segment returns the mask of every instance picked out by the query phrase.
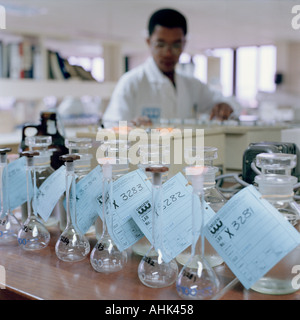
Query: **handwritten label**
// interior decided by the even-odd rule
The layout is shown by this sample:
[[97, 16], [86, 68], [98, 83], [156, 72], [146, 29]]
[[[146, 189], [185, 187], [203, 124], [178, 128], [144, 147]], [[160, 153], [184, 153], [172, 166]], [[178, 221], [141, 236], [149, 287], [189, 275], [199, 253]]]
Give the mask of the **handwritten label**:
[[79, 229], [82, 233], [86, 233], [93, 224], [100, 213], [100, 210], [98, 202], [99, 195], [102, 194], [102, 168], [98, 165], [76, 184], [76, 205], [77, 221], [77, 225]]
[[[133, 219], [132, 215], [136, 207], [151, 199], [151, 184], [144, 172], [139, 169], [138, 170], [132, 171], [113, 182], [112, 219], [112, 227], [108, 224], [108, 230], [111, 236], [119, 250], [122, 251], [128, 248], [144, 236], [140, 229]], [[98, 198], [98, 202], [101, 209], [100, 214], [102, 220], [102, 193]]]
[[61, 167], [51, 174], [42, 184], [37, 191], [37, 198], [35, 204], [35, 210], [42, 218], [46, 223], [49, 218], [55, 206], [61, 197], [64, 193], [66, 189], [66, 180], [65, 176], [66, 172], [65, 166], [61, 166]]
[[205, 227], [205, 235], [207, 239], [214, 248], [224, 260], [227, 265], [240, 281], [247, 290], [274, 266], [287, 254], [300, 244], [300, 236], [297, 230], [265, 199], [261, 199], [261, 195], [252, 185], [240, 191], [225, 204], [220, 210], [217, 215], [208, 222]]
[[[162, 221], [163, 227], [162, 236], [163, 245], [162, 250], [164, 262], [168, 262], [173, 259], [184, 250], [192, 244], [192, 197], [195, 197], [196, 211], [199, 211], [199, 219], [201, 210], [200, 199], [192, 193], [192, 188], [182, 174], [178, 173], [162, 185], [163, 205]], [[150, 242], [153, 243], [152, 236], [152, 198], [149, 198], [136, 208], [133, 215], [134, 220]], [[204, 215], [205, 221], [209, 221], [211, 217], [215, 215], [214, 211], [205, 203], [204, 210]], [[199, 222], [198, 230], [200, 226]]]
[[[27, 186], [26, 173], [26, 157], [22, 157], [8, 164], [6, 168], [8, 171], [8, 179], [9, 201], [10, 209], [13, 210], [20, 206], [27, 201], [27, 191], [26, 184]], [[32, 182], [30, 179], [29, 184], [29, 194], [31, 200], [33, 192]]]

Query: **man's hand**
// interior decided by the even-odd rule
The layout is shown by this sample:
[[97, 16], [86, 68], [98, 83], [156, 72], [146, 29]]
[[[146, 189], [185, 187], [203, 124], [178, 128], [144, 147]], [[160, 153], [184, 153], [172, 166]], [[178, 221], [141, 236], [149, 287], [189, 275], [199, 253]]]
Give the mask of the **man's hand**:
[[217, 103], [213, 108], [210, 115], [210, 120], [214, 119], [221, 120], [227, 120], [232, 113], [233, 113], [233, 109], [232, 108], [229, 104], [225, 103]]
[[146, 116], [142, 116], [140, 117], [136, 117], [136, 118], [132, 120], [132, 123], [136, 126], [151, 126], [152, 124], [152, 123], [151, 119]]

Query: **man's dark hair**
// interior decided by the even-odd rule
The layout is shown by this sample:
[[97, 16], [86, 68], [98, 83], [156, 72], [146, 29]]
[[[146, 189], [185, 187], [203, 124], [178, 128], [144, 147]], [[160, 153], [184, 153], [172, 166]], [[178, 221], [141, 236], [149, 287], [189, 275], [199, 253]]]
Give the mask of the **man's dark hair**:
[[181, 28], [183, 31], [185, 36], [187, 32], [187, 25], [186, 18], [179, 12], [173, 9], [169, 9], [165, 8], [167, 9], [162, 9], [157, 11], [153, 13], [149, 20], [148, 27], [149, 36], [151, 36], [154, 30], [156, 25], [158, 25], [169, 28]]

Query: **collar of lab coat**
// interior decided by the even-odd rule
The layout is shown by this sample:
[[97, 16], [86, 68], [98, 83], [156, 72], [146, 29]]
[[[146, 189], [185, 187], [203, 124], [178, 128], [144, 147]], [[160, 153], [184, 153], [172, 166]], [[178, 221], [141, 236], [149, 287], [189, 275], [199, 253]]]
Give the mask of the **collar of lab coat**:
[[146, 61], [145, 66], [145, 70], [148, 78], [150, 82], [157, 83], [162, 83], [170, 80], [160, 71], [152, 57], [151, 57]]

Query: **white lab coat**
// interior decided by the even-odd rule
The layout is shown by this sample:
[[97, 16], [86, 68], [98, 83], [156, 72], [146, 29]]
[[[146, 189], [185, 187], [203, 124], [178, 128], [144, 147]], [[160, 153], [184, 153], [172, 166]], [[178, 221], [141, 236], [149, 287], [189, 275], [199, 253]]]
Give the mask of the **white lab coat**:
[[124, 120], [129, 121], [139, 116], [146, 115], [153, 119], [158, 118], [172, 119], [176, 118], [185, 119], [195, 117], [195, 110], [197, 107], [199, 112], [209, 113], [211, 109], [217, 102], [214, 93], [204, 84], [195, 78], [180, 74], [176, 72], [175, 78], [176, 86], [176, 90], [171, 81], [158, 68], [153, 58], [149, 58], [145, 63], [131, 70], [123, 75], [117, 84], [103, 118], [104, 121], [117, 121]]

